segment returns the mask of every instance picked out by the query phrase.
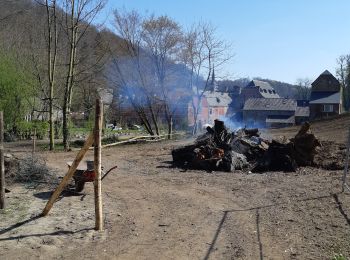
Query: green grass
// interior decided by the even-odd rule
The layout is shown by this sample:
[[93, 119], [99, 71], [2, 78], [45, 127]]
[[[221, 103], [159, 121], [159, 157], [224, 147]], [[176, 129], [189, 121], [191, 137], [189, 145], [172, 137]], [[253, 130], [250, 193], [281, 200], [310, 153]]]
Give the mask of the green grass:
[[[58, 151], [64, 151], [64, 146], [62, 142], [55, 142], [55, 147], [54, 145], [55, 149], [53, 150]], [[45, 151], [49, 150], [49, 143], [44, 143], [46, 144], [42, 144], [38, 145], [40, 151], [41, 150]], [[78, 148], [82, 147], [84, 142], [83, 141], [81, 145], [73, 142], [71, 142], [70, 145], [71, 148]]]
[[347, 258], [343, 255], [340, 253], [339, 254], [335, 254], [332, 259], [333, 260], [347, 260]]

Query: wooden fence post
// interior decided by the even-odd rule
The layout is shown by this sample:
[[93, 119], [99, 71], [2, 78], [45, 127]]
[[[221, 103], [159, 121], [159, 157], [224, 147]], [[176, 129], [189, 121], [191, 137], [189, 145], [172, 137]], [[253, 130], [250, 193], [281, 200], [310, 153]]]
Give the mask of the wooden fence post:
[[4, 138], [4, 130], [3, 113], [4, 112], [0, 111], [0, 209], [4, 209], [5, 207], [5, 176], [4, 157], [4, 148], [3, 144]]
[[95, 229], [99, 231], [103, 231], [103, 224], [102, 201], [102, 197], [101, 174], [101, 136], [102, 132], [103, 112], [103, 104], [101, 99], [97, 99], [96, 102], [95, 123], [94, 134], [94, 170], [96, 174], [96, 177], [94, 181], [95, 208]]
[[46, 216], [48, 214], [54, 203], [61, 193], [64, 188], [67, 184], [70, 178], [71, 179], [72, 178], [79, 164], [84, 157], [84, 156], [89, 149], [89, 147], [93, 144], [94, 140], [94, 135], [95, 134], [91, 133], [85, 143], [83, 147], [78, 153], [67, 173], [64, 177], [61, 182], [52, 195], [50, 199], [47, 203], [42, 213], [42, 216]]
[[32, 146], [33, 144], [32, 151], [33, 156], [36, 150], [36, 128], [34, 128], [33, 131], [33, 135]]

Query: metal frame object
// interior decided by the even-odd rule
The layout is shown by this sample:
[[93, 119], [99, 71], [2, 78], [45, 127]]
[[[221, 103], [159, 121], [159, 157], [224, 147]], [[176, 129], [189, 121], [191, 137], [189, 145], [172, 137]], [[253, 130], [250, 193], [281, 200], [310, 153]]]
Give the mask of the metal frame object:
[[350, 191], [350, 187], [347, 183], [346, 181], [349, 168], [349, 164], [350, 150], [350, 128], [349, 126], [348, 138], [347, 142], [346, 159], [345, 163], [344, 172], [342, 180], [342, 192], [346, 191], [345, 190], [345, 188], [349, 191]]

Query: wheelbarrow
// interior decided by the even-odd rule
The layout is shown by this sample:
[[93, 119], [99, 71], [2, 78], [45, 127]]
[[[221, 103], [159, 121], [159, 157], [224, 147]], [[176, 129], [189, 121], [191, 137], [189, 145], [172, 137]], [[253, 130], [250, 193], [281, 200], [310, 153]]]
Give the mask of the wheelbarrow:
[[[86, 182], [92, 182], [96, 179], [96, 174], [94, 170], [94, 161], [92, 160], [86, 160], [88, 161], [81, 162], [78, 166], [73, 176], [74, 182], [74, 188], [75, 192], [82, 192], [84, 188]], [[106, 172], [102, 171], [103, 177], [100, 179], [102, 180], [113, 170], [117, 168], [117, 166], [114, 166], [111, 168]], [[70, 168], [73, 162], [67, 162], [68, 168]]]

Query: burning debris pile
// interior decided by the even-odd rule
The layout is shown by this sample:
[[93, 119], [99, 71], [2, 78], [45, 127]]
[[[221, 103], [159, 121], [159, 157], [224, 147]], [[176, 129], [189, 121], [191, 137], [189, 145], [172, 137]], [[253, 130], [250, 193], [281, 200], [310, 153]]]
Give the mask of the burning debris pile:
[[314, 164], [313, 160], [316, 153], [316, 147], [321, 145], [314, 135], [309, 131], [310, 125], [306, 122], [293, 139], [287, 140], [274, 140], [270, 141], [266, 140], [261, 137], [258, 129], [241, 129], [235, 132], [230, 132], [221, 120], [215, 120], [214, 127], [207, 127], [207, 133], [197, 138], [194, 144], [172, 150], [173, 164], [180, 167], [212, 171], [216, 170], [221, 171], [231, 171], [244, 169], [248, 169], [254, 172], [273, 171], [295, 171], [298, 166], [310, 166]]

